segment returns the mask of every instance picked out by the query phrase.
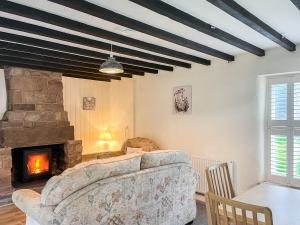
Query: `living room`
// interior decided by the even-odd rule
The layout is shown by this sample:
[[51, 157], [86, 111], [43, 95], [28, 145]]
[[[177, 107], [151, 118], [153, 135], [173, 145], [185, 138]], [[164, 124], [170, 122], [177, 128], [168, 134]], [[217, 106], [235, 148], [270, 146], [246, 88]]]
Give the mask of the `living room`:
[[297, 203], [300, 199], [300, 163], [299, 106], [300, 54], [297, 50], [300, 40], [300, 30], [296, 29], [300, 19], [300, 2], [296, 0], [259, 1], [233, 0], [192, 0], [188, 1], [106, 0], [71, 1], [57, 0], [11, 0], [1, 1], [0, 8], [0, 214], [0, 225], [96, 224], [123, 225], [140, 224], [183, 225], [187, 224], [204, 225], [252, 224], [299, 225], [300, 219], [297, 213]]

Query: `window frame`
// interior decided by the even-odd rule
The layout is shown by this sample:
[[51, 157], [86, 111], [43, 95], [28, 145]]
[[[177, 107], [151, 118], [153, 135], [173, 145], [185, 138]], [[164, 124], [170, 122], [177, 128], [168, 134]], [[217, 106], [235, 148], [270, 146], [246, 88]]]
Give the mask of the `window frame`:
[[[294, 136], [300, 136], [300, 120], [294, 120], [294, 83], [300, 83], [300, 74], [294, 74], [292, 75], [287, 75], [273, 76], [267, 77], [266, 88], [265, 113], [265, 169], [265, 177], [267, 181], [274, 182], [279, 184], [291, 186], [296, 187], [300, 187], [300, 179], [294, 178], [294, 173], [293, 166], [294, 160], [293, 156]], [[287, 173], [286, 177], [278, 176], [271, 174], [271, 135], [287, 135]], [[274, 121], [271, 117], [271, 109], [272, 102], [271, 98], [272, 90], [272, 85], [277, 84], [282, 84], [287, 82], [287, 116], [286, 120], [280, 120]]]

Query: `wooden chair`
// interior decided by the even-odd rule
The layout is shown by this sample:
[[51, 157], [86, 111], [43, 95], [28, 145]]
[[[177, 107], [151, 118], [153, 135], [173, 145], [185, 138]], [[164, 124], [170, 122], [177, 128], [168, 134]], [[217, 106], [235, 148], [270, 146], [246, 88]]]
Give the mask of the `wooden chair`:
[[208, 186], [209, 191], [216, 194], [216, 195], [230, 199], [235, 197], [235, 193], [233, 187], [227, 163], [224, 163], [216, 165], [207, 168], [206, 171], [206, 175]]
[[206, 201], [206, 205], [208, 217], [208, 224], [211, 225], [273, 225], [272, 213], [270, 209], [266, 207], [262, 207], [254, 205], [244, 203], [236, 201], [215, 195], [214, 193], [209, 192], [205, 194]]
[[148, 152], [157, 150], [161, 149], [153, 140], [146, 138], [141, 137], [137, 137], [135, 138], [127, 139], [124, 143], [122, 147], [122, 150], [125, 154], [127, 151], [127, 147], [136, 148], [142, 148], [142, 150]]

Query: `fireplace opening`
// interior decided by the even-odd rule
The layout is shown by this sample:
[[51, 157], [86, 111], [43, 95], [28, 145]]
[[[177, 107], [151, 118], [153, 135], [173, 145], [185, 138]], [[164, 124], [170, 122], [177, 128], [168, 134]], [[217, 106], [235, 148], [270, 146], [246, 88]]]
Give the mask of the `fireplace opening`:
[[22, 181], [24, 182], [32, 180], [40, 179], [45, 178], [49, 178], [51, 174], [51, 165], [50, 165], [52, 160], [51, 157], [51, 148], [46, 148], [48, 149], [24, 150], [23, 153], [23, 172]]
[[46, 182], [51, 176], [56, 175], [60, 173], [64, 170], [63, 159], [64, 156], [63, 145], [53, 145], [49, 146], [42, 146], [34, 147], [18, 148], [12, 149], [12, 186], [17, 187], [23, 186], [27, 184], [41, 182]]

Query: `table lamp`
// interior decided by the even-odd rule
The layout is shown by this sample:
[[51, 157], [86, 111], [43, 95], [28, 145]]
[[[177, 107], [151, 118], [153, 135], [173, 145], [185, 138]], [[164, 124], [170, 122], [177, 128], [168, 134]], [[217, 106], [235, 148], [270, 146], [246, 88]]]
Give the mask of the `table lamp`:
[[107, 151], [109, 151], [109, 145], [113, 140], [113, 138], [111, 132], [110, 132], [106, 130], [106, 131], [101, 132], [100, 135], [99, 139], [100, 143], [103, 143], [104, 145], [104, 149]]

